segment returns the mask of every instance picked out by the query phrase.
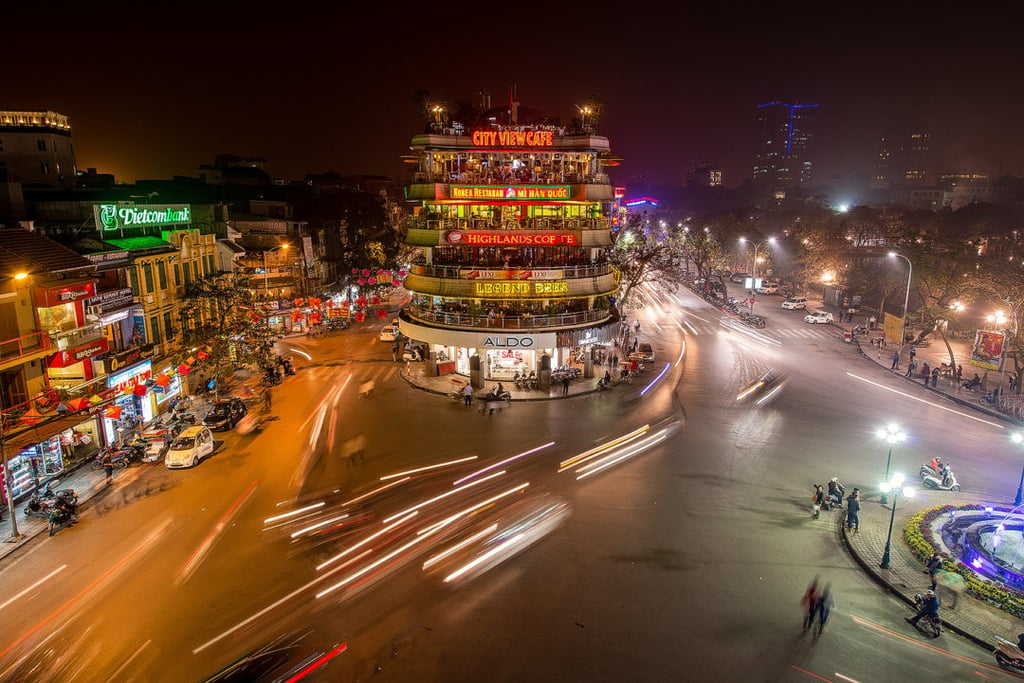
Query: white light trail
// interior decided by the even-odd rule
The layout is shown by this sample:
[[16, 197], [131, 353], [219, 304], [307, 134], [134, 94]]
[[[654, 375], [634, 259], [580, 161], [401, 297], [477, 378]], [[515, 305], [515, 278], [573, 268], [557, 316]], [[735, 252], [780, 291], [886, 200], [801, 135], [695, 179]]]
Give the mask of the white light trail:
[[413, 547], [424, 542], [432, 534], [426, 534], [416, 537], [377, 560], [348, 575], [342, 580], [316, 594], [314, 598], [319, 599], [347, 585], [384, 564]]
[[645, 425], [637, 429], [586, 451], [561, 462], [559, 466], [558, 472], [564, 471], [588, 459], [594, 455], [628, 442], [644, 434], [650, 429], [650, 425]]
[[440, 561], [497, 530], [497, 525], [496, 523], [469, 537], [438, 554], [431, 557], [423, 563], [422, 568], [425, 570]]
[[68, 565], [63, 565], [58, 568], [12, 597], [0, 605], [0, 610], [1, 610], [31, 591], [40, 585], [44, 583], [63, 570]]
[[421, 467], [397, 473], [381, 476], [378, 480], [383, 481], [400, 477], [406, 477], [409, 475], [441, 468], [472, 461], [478, 459], [478, 455], [474, 455], [463, 458]]
[[471, 506], [460, 511], [418, 532], [423, 533], [444, 527], [462, 517], [466, 516], [474, 511], [485, 507], [503, 498], [523, 490], [529, 486], [529, 482], [525, 482], [517, 486]]
[[325, 502], [321, 501], [307, 506], [265, 519], [263, 524], [267, 524], [299, 515], [305, 512], [317, 509], [324, 506]]
[[398, 520], [350, 547], [340, 553], [316, 566], [316, 570], [320, 571], [355, 550], [366, 545], [373, 540], [385, 534], [400, 525], [415, 517], [418, 513], [414, 512]]
[[342, 514], [342, 515], [334, 517], [306, 527], [298, 531], [294, 532], [290, 535], [291, 538], [295, 538], [299, 536], [341, 520], [348, 518], [349, 514]]
[[470, 474], [452, 483], [454, 486], [458, 486], [467, 481], [481, 474], [505, 465], [509, 463], [555, 445], [556, 442], [552, 441], [501, 461]]
[[512, 545], [517, 544], [524, 539], [525, 532], [520, 532], [506, 541], [496, 546], [446, 577], [443, 582], [450, 582], [458, 578], [467, 572], [483, 563], [497, 554], [502, 552]]
[[350, 500], [344, 502], [343, 505], [348, 506], [366, 499], [384, 491], [409, 481], [411, 477], [405, 477], [405, 478], [386, 484]]
[[615, 457], [610, 456], [606, 459], [593, 463], [589, 463], [583, 466], [577, 471], [581, 473], [575, 479], [580, 480], [597, 473], [636, 455], [656, 445], [667, 438], [669, 430], [663, 429], [632, 445], [629, 449], [624, 449], [621, 454]]
[[397, 514], [383, 520], [382, 523], [386, 524], [400, 516], [405, 515], [413, 511], [416, 511], [450, 496], [463, 492], [468, 489], [479, 484], [494, 478], [504, 475], [505, 471], [503, 470], [442, 494], [435, 497], [419, 503]]

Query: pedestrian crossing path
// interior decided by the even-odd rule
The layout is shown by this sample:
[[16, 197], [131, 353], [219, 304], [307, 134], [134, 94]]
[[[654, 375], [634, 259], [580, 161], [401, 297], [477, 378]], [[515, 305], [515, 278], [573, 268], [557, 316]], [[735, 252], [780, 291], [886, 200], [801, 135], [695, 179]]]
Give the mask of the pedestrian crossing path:
[[[842, 336], [842, 330], [830, 325], [817, 325], [805, 324], [801, 327], [783, 328], [775, 328], [770, 325], [765, 328], [756, 330], [756, 332], [781, 339], [833, 340]], [[683, 326], [685, 333], [691, 336], [710, 335], [715, 335], [721, 332], [723, 328], [718, 324], [705, 323], [691, 320]]]
[[314, 367], [303, 370], [303, 374], [309, 376], [313, 379], [326, 381], [337, 377], [341, 374], [351, 373], [354, 381], [381, 384], [398, 378], [405, 363], [389, 363], [357, 363], [334, 366], [328, 365]]

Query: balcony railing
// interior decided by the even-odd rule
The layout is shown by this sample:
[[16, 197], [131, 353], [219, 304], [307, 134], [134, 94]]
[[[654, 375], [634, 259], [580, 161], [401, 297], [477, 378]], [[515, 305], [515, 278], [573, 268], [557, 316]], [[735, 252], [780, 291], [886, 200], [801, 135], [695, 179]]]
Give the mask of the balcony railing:
[[449, 265], [425, 264], [412, 264], [409, 269], [410, 273], [423, 276], [452, 279], [460, 279], [460, 271], [468, 271], [476, 269], [492, 270], [529, 270], [535, 273], [544, 273], [550, 271], [560, 271], [560, 279], [567, 279], [589, 277], [605, 275], [611, 272], [611, 264], [606, 264], [579, 266], [549, 266], [528, 268], [524, 266], [518, 266], [506, 268], [502, 265], [487, 266], [482, 264], [473, 267]]
[[608, 175], [599, 173], [594, 174], [574, 172], [559, 173], [555, 172], [528, 174], [530, 173], [483, 173], [471, 171], [464, 171], [460, 173], [449, 173], [441, 171], [432, 173], [418, 172], [413, 175], [413, 183], [423, 183], [493, 185], [503, 186], [514, 185], [563, 185], [580, 184], [605, 185], [610, 182]]
[[50, 335], [44, 331], [35, 331], [28, 334], [6, 341], [0, 342], [0, 360], [8, 361], [32, 354], [37, 354], [50, 349], [51, 345]]
[[79, 328], [66, 332], [56, 332], [51, 334], [58, 350], [63, 351], [71, 349], [103, 337], [103, 332], [102, 328], [97, 326]]
[[409, 305], [403, 311], [412, 318], [422, 322], [440, 324], [449, 327], [472, 329], [476, 330], [487, 329], [515, 330], [530, 329], [567, 328], [612, 319], [613, 313], [609, 310], [595, 310], [549, 315], [529, 314], [497, 316], [483, 315], [476, 316], [464, 313], [455, 313]]

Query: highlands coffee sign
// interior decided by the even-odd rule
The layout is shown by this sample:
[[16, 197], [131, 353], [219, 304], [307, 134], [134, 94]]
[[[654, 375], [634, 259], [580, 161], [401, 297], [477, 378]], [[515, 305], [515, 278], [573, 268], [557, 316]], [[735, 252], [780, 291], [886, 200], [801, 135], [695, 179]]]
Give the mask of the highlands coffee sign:
[[483, 230], [457, 231], [453, 230], [444, 232], [444, 240], [451, 245], [484, 246], [512, 246], [531, 247], [576, 246], [580, 244], [581, 236], [580, 232], [562, 231], [557, 232], [547, 231], [487, 231]]
[[192, 218], [190, 205], [184, 204], [153, 206], [125, 206], [114, 204], [99, 204], [94, 206], [94, 214], [97, 225], [102, 232], [120, 232], [126, 229], [137, 229], [149, 227], [183, 225], [191, 223]]

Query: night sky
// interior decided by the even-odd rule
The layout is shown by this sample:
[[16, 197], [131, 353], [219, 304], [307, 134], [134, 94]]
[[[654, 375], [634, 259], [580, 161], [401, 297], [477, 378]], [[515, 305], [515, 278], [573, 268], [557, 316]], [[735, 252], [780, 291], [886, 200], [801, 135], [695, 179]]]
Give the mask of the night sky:
[[0, 75], [0, 109], [51, 109], [71, 116], [78, 166], [115, 174], [120, 182], [191, 174], [222, 152], [265, 158], [274, 177], [296, 178], [330, 169], [343, 174], [386, 174], [404, 180], [400, 158], [421, 126], [412, 99], [420, 88], [452, 100], [478, 101], [481, 89], [490, 91], [493, 105], [506, 102], [513, 82], [520, 102], [566, 120], [593, 94], [604, 100], [606, 109], [598, 127], [624, 162], [612, 175], [615, 183], [681, 184], [686, 164], [698, 155], [723, 166], [726, 186], [735, 187], [751, 174], [755, 105], [775, 100], [819, 103], [815, 180], [853, 171], [869, 172], [879, 133], [886, 126], [920, 114], [932, 130], [935, 172], [1024, 173], [1024, 118], [1019, 17], [997, 9], [954, 9], [933, 4], [875, 11], [848, 4], [758, 3], [756, 10], [725, 2], [720, 14], [679, 3], [592, 3], [373, 3], [380, 11], [338, 2], [326, 11], [301, 3], [208, 4], [92, 5], [103, 13], [4, 7], [4, 65]]

